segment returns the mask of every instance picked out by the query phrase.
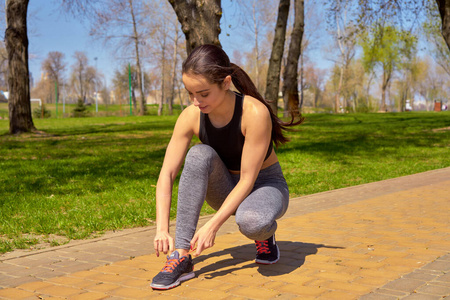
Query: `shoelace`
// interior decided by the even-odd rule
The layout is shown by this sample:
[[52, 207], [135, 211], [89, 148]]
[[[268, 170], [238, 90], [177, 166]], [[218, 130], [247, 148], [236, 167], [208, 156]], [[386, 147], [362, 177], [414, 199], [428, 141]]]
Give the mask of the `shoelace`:
[[161, 272], [165, 272], [172, 273], [175, 268], [184, 260], [184, 257], [180, 258], [182, 259], [168, 259], [165, 265], [162, 269]]
[[266, 241], [255, 241], [257, 249], [257, 252], [258, 254], [267, 253], [267, 254], [271, 252], [270, 251], [268, 245], [268, 240], [264, 240]]

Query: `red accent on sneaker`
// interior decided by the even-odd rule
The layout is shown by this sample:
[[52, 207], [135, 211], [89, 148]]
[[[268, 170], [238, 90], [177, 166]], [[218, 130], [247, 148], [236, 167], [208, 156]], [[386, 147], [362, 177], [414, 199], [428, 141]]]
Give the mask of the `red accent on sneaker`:
[[263, 240], [265, 241], [255, 241], [257, 249], [257, 253], [259, 254], [266, 253], [270, 253], [270, 251], [268, 245], [268, 240]]
[[163, 272], [167, 272], [172, 273], [175, 268], [183, 261], [184, 261], [185, 257], [183, 257], [179, 259], [171, 259], [167, 260], [165, 265], [162, 269], [161, 271]]

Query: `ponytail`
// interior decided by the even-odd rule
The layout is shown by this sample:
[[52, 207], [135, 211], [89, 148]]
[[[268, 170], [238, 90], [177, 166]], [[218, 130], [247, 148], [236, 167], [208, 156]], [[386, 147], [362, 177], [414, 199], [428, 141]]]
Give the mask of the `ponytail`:
[[289, 141], [289, 139], [283, 134], [283, 130], [288, 131], [294, 131], [290, 127], [298, 125], [302, 123], [304, 119], [298, 111], [291, 111], [291, 118], [290, 122], [284, 122], [279, 118], [275, 115], [271, 107], [268, 102], [261, 96], [253, 82], [245, 71], [234, 63], [229, 63], [233, 71], [231, 75], [232, 81], [237, 90], [241, 93], [245, 95], [249, 95], [255, 98], [265, 105], [267, 108], [269, 110], [272, 122], [272, 133], [271, 137], [276, 147]]
[[182, 74], [190, 73], [203, 76], [212, 83], [221, 84], [226, 77], [230, 76], [235, 87], [240, 93], [254, 97], [266, 106], [270, 113], [272, 124], [272, 131], [271, 138], [276, 147], [289, 141], [289, 139], [284, 135], [283, 131], [294, 131], [291, 127], [301, 124], [304, 120], [299, 111], [291, 111], [291, 118], [290, 122], [284, 122], [276, 116], [268, 102], [263, 98], [246, 72], [242, 68], [231, 62], [226, 54], [221, 48], [214, 45], [203, 45], [194, 49], [188, 57], [183, 63], [182, 68]]

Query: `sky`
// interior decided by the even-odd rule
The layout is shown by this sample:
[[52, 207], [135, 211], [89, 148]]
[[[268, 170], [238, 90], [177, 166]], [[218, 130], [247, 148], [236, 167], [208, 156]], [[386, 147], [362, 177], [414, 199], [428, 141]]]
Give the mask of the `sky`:
[[28, 10], [29, 14], [29, 21], [28, 25], [29, 35], [29, 67], [35, 83], [40, 80], [42, 62], [47, 56], [50, 51], [58, 51], [64, 53], [68, 72], [73, 61], [72, 57], [76, 51], [84, 51], [87, 55], [89, 60], [89, 64], [98, 68], [105, 76], [109, 81], [115, 69], [114, 60], [108, 51], [102, 47], [101, 42], [92, 40], [89, 35], [89, 27], [87, 23], [83, 24], [80, 20], [77, 20], [73, 17], [62, 14], [61, 11], [54, 1], [44, 1], [30, 1]]
[[[67, 64], [67, 70], [66, 74], [69, 74], [71, 66], [73, 63], [73, 56], [75, 51], [82, 51], [86, 53], [88, 57], [90, 65], [97, 67], [104, 76], [109, 86], [114, 72], [120, 66], [118, 61], [114, 59], [110, 51], [102, 46], [102, 42], [97, 40], [92, 39], [89, 35], [89, 24], [66, 14], [62, 13], [57, 1], [42, 0], [40, 1], [30, 1], [28, 10], [29, 50], [30, 56], [29, 67], [35, 84], [40, 80], [41, 74], [41, 66], [42, 62], [47, 56], [50, 51], [58, 51], [64, 53]], [[227, 24], [234, 22], [236, 7], [228, 6], [231, 1], [224, 1], [222, 6], [224, 13], [222, 20], [222, 33], [219, 38], [225, 51], [231, 56], [234, 50], [242, 50], [243, 45], [252, 45], [247, 41], [243, 40], [239, 41], [235, 33]], [[321, 64], [327, 68], [327, 61], [321, 59]]]

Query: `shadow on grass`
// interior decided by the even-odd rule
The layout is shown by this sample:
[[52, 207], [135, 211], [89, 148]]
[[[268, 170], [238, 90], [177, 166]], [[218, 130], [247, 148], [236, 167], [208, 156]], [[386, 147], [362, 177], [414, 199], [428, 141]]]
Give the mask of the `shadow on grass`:
[[[233, 258], [227, 258], [208, 265], [200, 269], [195, 271], [197, 277], [200, 275], [204, 275], [206, 279], [211, 279], [227, 275], [239, 270], [256, 268], [261, 275], [269, 277], [282, 275], [291, 273], [302, 266], [305, 262], [307, 256], [316, 254], [319, 248], [338, 249], [345, 249], [343, 247], [319, 244], [285, 241], [277, 241], [281, 253], [281, 257], [277, 264], [269, 265], [256, 264], [254, 261], [255, 255], [255, 244], [244, 245], [226, 249], [208, 254], [200, 256], [194, 259], [194, 263], [199, 263], [214, 257], [219, 257], [223, 256], [227, 257], [231, 256]], [[248, 261], [248, 263], [244, 265], [241, 263]]]

